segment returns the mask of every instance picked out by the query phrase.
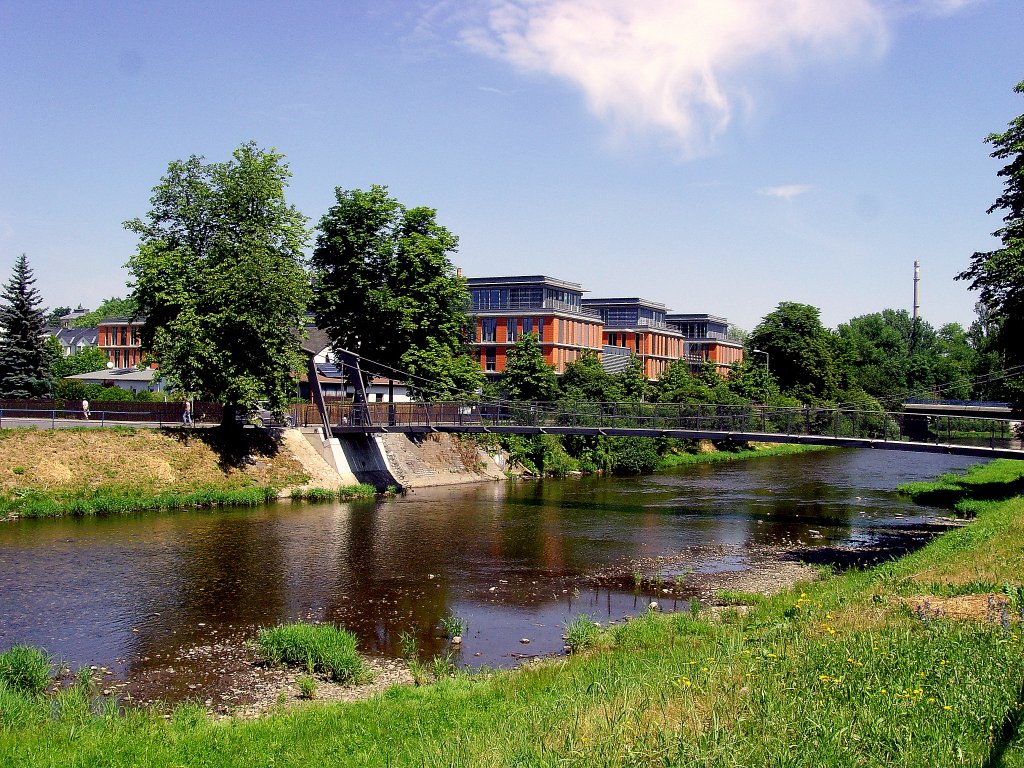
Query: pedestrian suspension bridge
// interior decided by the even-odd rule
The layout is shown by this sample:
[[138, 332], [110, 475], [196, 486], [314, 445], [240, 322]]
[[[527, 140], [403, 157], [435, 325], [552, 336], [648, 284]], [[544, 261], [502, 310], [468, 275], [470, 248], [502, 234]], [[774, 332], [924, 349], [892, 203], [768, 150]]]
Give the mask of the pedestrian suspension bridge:
[[470, 399], [423, 402], [367, 402], [359, 356], [345, 352], [339, 355], [339, 368], [355, 386], [352, 401], [327, 401], [321, 394], [313, 361], [308, 364], [314, 404], [296, 407], [292, 415], [299, 425], [319, 425], [335, 436], [380, 433], [425, 434], [429, 433], [605, 436], [670, 438], [719, 441], [792, 443], [952, 454], [993, 458], [1024, 459], [1020, 434], [1021, 422], [1012, 418], [1008, 409], [987, 410], [983, 415], [971, 415], [969, 410], [931, 412], [918, 408], [891, 412], [850, 407], [816, 407], [784, 408], [756, 405], [678, 404], [674, 403], [522, 402]]

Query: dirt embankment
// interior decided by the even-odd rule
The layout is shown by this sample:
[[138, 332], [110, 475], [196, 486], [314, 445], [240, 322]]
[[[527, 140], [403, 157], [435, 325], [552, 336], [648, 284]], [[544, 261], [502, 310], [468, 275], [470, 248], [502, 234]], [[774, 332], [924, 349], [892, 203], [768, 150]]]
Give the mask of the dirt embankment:
[[145, 492], [187, 491], [203, 488], [235, 489], [256, 486], [285, 487], [305, 483], [309, 477], [303, 465], [274, 437], [255, 430], [245, 430], [227, 437], [217, 429], [204, 430], [109, 428], [48, 430], [18, 429], [0, 430], [0, 492], [9, 497], [31, 490], [65, 494], [69, 492], [94, 490], [103, 487]]

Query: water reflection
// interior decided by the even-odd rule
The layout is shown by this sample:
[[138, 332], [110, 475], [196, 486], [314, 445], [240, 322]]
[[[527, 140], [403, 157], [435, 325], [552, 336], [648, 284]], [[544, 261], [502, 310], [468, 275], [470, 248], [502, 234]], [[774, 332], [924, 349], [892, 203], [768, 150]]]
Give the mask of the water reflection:
[[23, 641], [43, 646], [74, 663], [108, 663], [133, 676], [191, 646], [252, 634], [258, 626], [299, 618], [336, 621], [358, 633], [364, 651], [397, 655], [399, 632], [415, 633], [427, 655], [445, 647], [436, 627], [450, 611], [471, 622], [462, 657], [475, 663], [508, 664], [520, 655], [558, 651], [563, 621], [582, 611], [609, 621], [643, 608], [647, 601], [623, 590], [589, 589], [574, 593], [573, 578], [638, 559], [678, 553], [689, 548], [723, 546], [728, 550], [716, 562], [693, 562], [693, 569], [734, 570], [749, 567], [741, 548], [758, 545], [834, 547], [873, 543], [893, 531], [928, 523], [932, 514], [894, 496], [894, 486], [971, 464], [961, 457], [847, 451], [693, 467], [643, 478], [593, 478], [427, 490], [394, 500], [330, 505], [274, 505], [253, 510], [159, 514], [75, 520], [21, 521], [0, 526], [0, 647]]

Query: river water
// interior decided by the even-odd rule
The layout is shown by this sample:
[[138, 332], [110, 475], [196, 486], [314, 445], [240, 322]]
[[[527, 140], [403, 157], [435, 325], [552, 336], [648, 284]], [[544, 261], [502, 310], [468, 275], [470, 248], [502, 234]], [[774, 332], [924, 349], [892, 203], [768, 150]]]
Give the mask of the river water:
[[[963, 457], [861, 450], [845, 450], [701, 465], [635, 478], [587, 478], [479, 485], [423, 490], [390, 500], [337, 504], [277, 504], [255, 509], [185, 512], [77, 519], [29, 520], [0, 524], [0, 650], [18, 641], [41, 646], [73, 666], [99, 664], [127, 682], [170, 664], [190, 676], [189, 649], [253, 637], [258, 627], [295, 619], [335, 621], [354, 631], [366, 653], [395, 657], [400, 632], [416, 634], [425, 657], [447, 648], [437, 626], [448, 612], [467, 620], [470, 626], [457, 658], [464, 664], [506, 666], [528, 656], [559, 652], [564, 621], [581, 612], [606, 622], [645, 610], [650, 598], [613, 579], [597, 584], [587, 578], [600, 573], [629, 574], [637, 561], [685, 553], [665, 579], [750, 568], [749, 549], [767, 545], [802, 552], [875, 546], [901, 531], [926, 528], [944, 513], [913, 505], [892, 492], [898, 484], [966, 467], [975, 460]], [[188, 690], [164, 679], [166, 698], [184, 697]], [[685, 601], [673, 599], [665, 607], [685, 607]]]

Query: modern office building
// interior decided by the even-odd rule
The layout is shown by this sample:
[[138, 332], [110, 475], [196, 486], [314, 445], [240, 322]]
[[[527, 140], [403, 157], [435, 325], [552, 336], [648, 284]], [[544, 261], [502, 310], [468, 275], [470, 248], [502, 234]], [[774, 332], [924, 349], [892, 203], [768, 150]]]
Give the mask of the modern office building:
[[602, 348], [602, 325], [599, 315], [583, 306], [583, 289], [579, 284], [546, 276], [472, 277], [466, 280], [470, 298], [470, 315], [474, 318], [475, 328], [473, 344], [482, 369], [487, 373], [496, 375], [504, 371], [507, 352], [524, 334], [537, 334], [545, 360], [561, 374], [567, 365], [588, 351], [600, 355]]
[[725, 318], [703, 313], [671, 313], [666, 315], [666, 322], [669, 327], [679, 332], [684, 337], [684, 350], [682, 356], [687, 359], [694, 370], [699, 369], [708, 360], [717, 364], [720, 373], [726, 373], [730, 366], [743, 360], [744, 348], [743, 343], [729, 338], [729, 323]]
[[[684, 339], [680, 332], [668, 326], [666, 322], [666, 306], [658, 302], [635, 297], [631, 298], [587, 298], [582, 300], [582, 306], [597, 313], [603, 324], [604, 361], [606, 370], [613, 373], [618, 372], [628, 361], [628, 353], [635, 354], [641, 361], [648, 379], [658, 379], [669, 365], [683, 356]], [[622, 349], [629, 350], [622, 363]]]
[[107, 318], [98, 324], [97, 333], [98, 337], [96, 345], [106, 353], [109, 361], [116, 368], [131, 368], [141, 364], [144, 356], [141, 344], [140, 331], [145, 319]]

